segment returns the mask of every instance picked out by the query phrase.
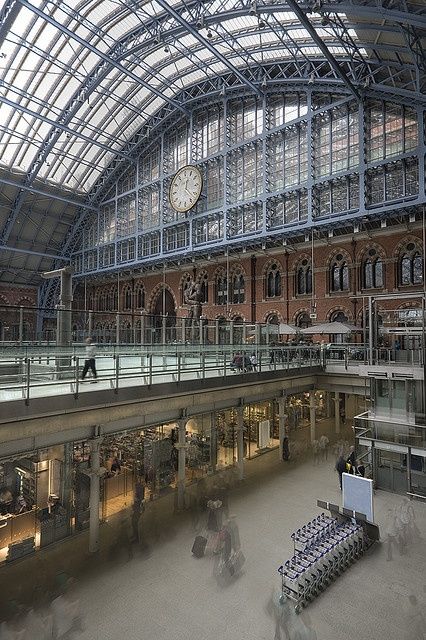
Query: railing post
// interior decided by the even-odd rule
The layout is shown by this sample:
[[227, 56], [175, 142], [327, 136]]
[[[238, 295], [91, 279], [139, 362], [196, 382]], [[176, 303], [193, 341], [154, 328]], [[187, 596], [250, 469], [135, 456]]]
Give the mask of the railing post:
[[152, 380], [153, 370], [152, 371], [153, 363], [153, 357], [151, 352], [148, 357], [149, 373], [149, 386], [153, 385], [152, 384]]
[[226, 377], [227, 371], [227, 355], [226, 350], [223, 355], [224, 360], [223, 364], [224, 368], [223, 377]]
[[115, 387], [114, 392], [117, 393], [118, 393], [119, 381], [119, 365], [120, 357], [118, 353], [116, 356], [115, 354]]
[[30, 362], [30, 358], [26, 358], [25, 360], [26, 366], [26, 391], [25, 404], [27, 405], [29, 404], [30, 394], [30, 368], [31, 364]]
[[201, 353], [201, 358], [202, 374], [202, 378], [204, 381], [205, 377], [205, 356], [204, 352]]
[[348, 349], [346, 346], [344, 353], [344, 362], [345, 370], [349, 369], [348, 368]]
[[80, 357], [76, 356], [74, 357], [75, 363], [75, 389], [74, 398], [76, 399], [78, 398], [79, 388], [79, 358]]
[[180, 383], [181, 379], [181, 353], [178, 353], [177, 358], [177, 382]]

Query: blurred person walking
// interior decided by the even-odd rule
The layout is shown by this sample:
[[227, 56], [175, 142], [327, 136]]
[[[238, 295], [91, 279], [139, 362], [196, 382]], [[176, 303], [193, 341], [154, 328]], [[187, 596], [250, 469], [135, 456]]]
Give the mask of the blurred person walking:
[[95, 362], [96, 352], [97, 351], [96, 346], [93, 342], [92, 338], [88, 337], [86, 340], [85, 358], [85, 362], [82, 374], [82, 380], [84, 380], [87, 373], [90, 368], [92, 374], [95, 379], [93, 382], [96, 382], [97, 376], [96, 366]]
[[340, 454], [339, 457], [336, 462], [335, 467], [339, 477], [339, 480], [340, 490], [342, 490], [342, 476], [345, 471], [346, 473], [346, 463], [344, 458], [342, 454]]

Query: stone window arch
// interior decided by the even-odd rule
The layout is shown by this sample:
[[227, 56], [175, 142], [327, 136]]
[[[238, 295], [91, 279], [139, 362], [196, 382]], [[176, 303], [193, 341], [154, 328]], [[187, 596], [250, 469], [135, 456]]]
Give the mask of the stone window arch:
[[309, 314], [306, 310], [301, 310], [296, 314], [295, 319], [295, 326], [301, 329], [303, 329], [311, 326], [312, 324]]
[[366, 289], [383, 288], [384, 284], [384, 263], [382, 258], [376, 248], [370, 247], [364, 255], [361, 268], [362, 270], [361, 274], [362, 288]]
[[222, 270], [217, 273], [215, 283], [215, 303], [218, 305], [226, 305], [228, 301], [228, 283], [227, 276], [224, 270]]
[[143, 285], [139, 283], [136, 287], [134, 294], [135, 302], [135, 307], [138, 309], [144, 309], [145, 307], [145, 289]]
[[399, 283], [401, 286], [412, 285], [419, 285], [423, 283], [423, 257], [422, 252], [415, 242], [411, 241], [404, 245], [400, 252], [398, 262], [398, 269]]
[[244, 275], [242, 269], [239, 267], [234, 270], [232, 276], [231, 285], [232, 289], [231, 290], [232, 294], [231, 296], [232, 304], [240, 304], [245, 302], [245, 282]]
[[280, 267], [277, 262], [272, 262], [268, 268], [266, 272], [265, 281], [265, 292], [267, 298], [281, 297], [281, 272]]
[[312, 293], [312, 268], [311, 261], [304, 257], [298, 264], [296, 270], [296, 295], [307, 295]]
[[349, 279], [349, 266], [347, 258], [344, 253], [339, 252], [334, 255], [330, 262], [329, 276], [330, 278], [330, 291], [335, 292], [348, 291], [350, 286]]
[[129, 284], [124, 287], [123, 294], [123, 310], [132, 310], [133, 304], [132, 288], [130, 284]]

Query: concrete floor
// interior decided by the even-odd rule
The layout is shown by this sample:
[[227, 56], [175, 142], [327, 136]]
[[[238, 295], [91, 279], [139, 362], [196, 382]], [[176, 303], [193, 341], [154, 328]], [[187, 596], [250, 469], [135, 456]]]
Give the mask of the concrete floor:
[[[285, 464], [278, 461], [276, 450], [247, 464], [247, 478], [230, 494], [230, 512], [236, 516], [246, 562], [241, 575], [226, 587], [219, 587], [213, 578], [213, 557], [194, 558], [191, 553], [194, 534], [188, 514], [177, 516], [169, 525], [162, 523], [160, 539], [152, 540], [148, 551], [136, 551], [131, 561], [123, 550], [112, 560], [104, 552], [94, 569], [78, 579], [73, 591], [79, 600], [85, 629], [71, 637], [83, 640], [212, 640], [276, 640], [274, 619], [268, 603], [273, 589], [280, 586], [277, 567], [292, 554], [291, 532], [321, 511], [315, 506], [318, 498], [340, 503], [341, 497], [333, 460], [315, 466], [310, 458]], [[403, 556], [395, 549], [392, 560], [388, 561], [385, 544], [377, 544], [360, 560], [354, 564], [298, 616], [296, 624], [300, 634], [282, 635], [282, 640], [310, 640], [316, 636], [305, 630], [312, 627], [318, 640], [385, 640], [419, 640], [425, 636], [413, 632], [413, 619], [423, 624], [422, 611], [426, 602], [426, 557], [424, 540], [426, 536], [426, 504], [412, 502], [422, 539], [408, 545]], [[375, 497], [375, 521], [386, 531], [385, 522], [389, 509], [402, 502], [402, 497], [379, 491]], [[67, 556], [66, 546], [39, 554], [38, 565], [45, 572], [50, 563], [58, 567], [59, 558]], [[24, 562], [0, 571], [1, 593], [5, 593], [8, 572], [12, 581], [27, 566]], [[418, 605], [409, 604], [408, 597], [417, 594]], [[154, 508], [155, 503], [150, 503], [146, 511]]]
[[[309, 461], [284, 465], [276, 460], [276, 452], [253, 461], [246, 481], [230, 495], [231, 512], [236, 516], [246, 561], [242, 575], [228, 586], [220, 589], [212, 575], [213, 558], [196, 559], [190, 554], [194, 536], [189, 519], [183, 518], [170, 536], [165, 530], [163, 541], [153, 546], [149, 553], [137, 555], [127, 563], [124, 555], [98, 575], [83, 579], [75, 586], [84, 619], [84, 632], [77, 636], [83, 640], [116, 640], [121, 637], [130, 640], [275, 640], [273, 618], [266, 607], [273, 588], [279, 586], [277, 567], [292, 554], [290, 533], [320, 511], [315, 507], [317, 498], [341, 502], [333, 460], [316, 467]], [[385, 546], [379, 543], [342, 575], [301, 614], [300, 620], [315, 630], [318, 640], [340, 640], [344, 638], [360, 640], [395, 640], [424, 638], [413, 633], [412, 621], [417, 607], [409, 604], [408, 596], [415, 593], [423, 610], [426, 600], [426, 560], [424, 539], [426, 535], [426, 504], [412, 502], [422, 539], [409, 545], [404, 556], [395, 551], [392, 560], [388, 562]], [[389, 509], [402, 501], [402, 497], [379, 491], [375, 497], [375, 520], [382, 527]], [[312, 638], [302, 634], [293, 638]]]

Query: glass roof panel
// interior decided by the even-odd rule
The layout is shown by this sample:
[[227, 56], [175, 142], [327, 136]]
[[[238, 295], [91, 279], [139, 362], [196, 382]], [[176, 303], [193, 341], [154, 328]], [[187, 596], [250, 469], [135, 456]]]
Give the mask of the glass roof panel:
[[[185, 20], [193, 24], [201, 8], [208, 24], [198, 32], [191, 33], [181, 25], [155, 0], [66, 0], [31, 0], [34, 11], [22, 6], [0, 48], [0, 80], [3, 84], [0, 100], [0, 164], [31, 171], [33, 161], [49, 139], [51, 150], [38, 174], [48, 181], [57, 181], [68, 187], [90, 189], [105, 165], [154, 112], [167, 101], [175, 100], [181, 89], [226, 71], [301, 55], [324, 59], [319, 47], [292, 11], [270, 12], [258, 2], [258, 13], [250, 16], [248, 4], [237, 0], [198, 0], [199, 8], [190, 0], [168, 0], [168, 7], [176, 7]], [[368, 38], [374, 43], [374, 31], [364, 29], [362, 45], [358, 36], [365, 21], [358, 24], [355, 15], [348, 21], [344, 14], [336, 14], [349, 28], [321, 24], [321, 14], [311, 13], [307, 16], [334, 56], [348, 58], [348, 37], [358, 44], [358, 53], [367, 59]], [[406, 51], [408, 62], [413, 59], [397, 27], [386, 24], [392, 42]], [[227, 66], [204, 45], [203, 39], [227, 59]], [[1, 101], [2, 96], [16, 104], [15, 109]], [[264, 19], [265, 25], [260, 29], [259, 16]], [[36, 9], [43, 10], [43, 16], [37, 16]], [[401, 77], [401, 87], [408, 86]], [[345, 47], [340, 37], [345, 35]]]

